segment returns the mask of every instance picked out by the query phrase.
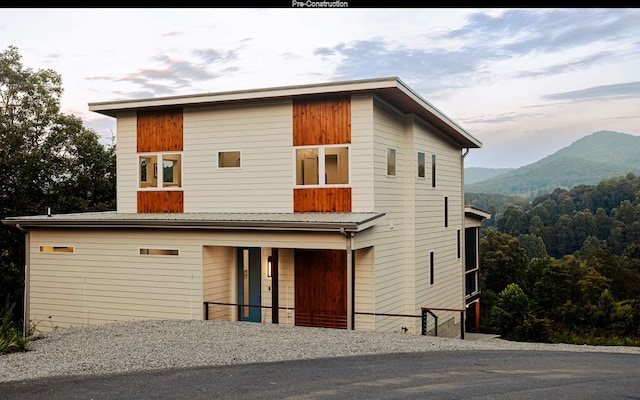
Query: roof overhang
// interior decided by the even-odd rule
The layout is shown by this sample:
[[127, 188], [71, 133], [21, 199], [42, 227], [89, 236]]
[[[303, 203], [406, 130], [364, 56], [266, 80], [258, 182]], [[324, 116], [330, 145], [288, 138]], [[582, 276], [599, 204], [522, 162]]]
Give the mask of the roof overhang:
[[385, 213], [348, 212], [340, 213], [187, 213], [175, 214], [163, 213], [155, 214], [119, 213], [111, 212], [60, 214], [14, 217], [9, 217], [2, 220], [5, 225], [13, 225], [20, 229], [39, 228], [140, 228], [173, 229], [246, 230], [328, 232], [360, 232], [374, 226]]
[[205, 93], [201, 94], [102, 102], [95, 102], [89, 103], [89, 110], [108, 116], [115, 117], [120, 113], [169, 108], [221, 105], [233, 103], [284, 100], [290, 100], [304, 96], [349, 95], [367, 94], [376, 95], [406, 114], [414, 114], [420, 117], [450, 137], [463, 148], [482, 148], [482, 143], [439, 110], [416, 93], [397, 77], [382, 78], [302, 85], [264, 88], [260, 89]]

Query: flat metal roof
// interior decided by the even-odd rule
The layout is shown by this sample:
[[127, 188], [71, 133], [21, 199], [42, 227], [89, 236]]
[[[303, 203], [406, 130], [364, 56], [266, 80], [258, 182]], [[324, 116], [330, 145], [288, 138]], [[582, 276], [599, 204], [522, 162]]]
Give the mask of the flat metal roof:
[[45, 227], [74, 228], [130, 228], [134, 227], [155, 228], [200, 229], [226, 229], [271, 230], [324, 231], [338, 231], [359, 232], [372, 226], [386, 213], [364, 212], [339, 212], [333, 213], [321, 212], [264, 213], [119, 213], [115, 211], [96, 212], [9, 217], [2, 220], [5, 225], [11, 225], [23, 228]]
[[372, 94], [377, 96], [389, 103], [405, 114], [414, 114], [431, 124], [458, 143], [463, 148], [482, 148], [482, 143], [476, 138], [423, 98], [397, 77], [380, 78], [312, 84], [263, 88], [246, 90], [215, 92], [187, 95], [88, 103], [89, 110], [108, 116], [115, 117], [120, 113], [125, 112], [182, 107], [208, 106], [220, 104], [282, 100], [289, 100], [303, 96]]

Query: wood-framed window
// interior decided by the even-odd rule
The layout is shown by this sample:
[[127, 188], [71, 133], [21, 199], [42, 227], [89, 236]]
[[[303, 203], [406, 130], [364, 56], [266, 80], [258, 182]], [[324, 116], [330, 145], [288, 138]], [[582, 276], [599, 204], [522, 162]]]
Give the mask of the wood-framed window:
[[349, 184], [350, 180], [350, 150], [349, 146], [343, 145], [327, 145], [323, 146], [300, 146], [294, 148], [295, 170], [295, 186], [344, 186]]
[[139, 181], [139, 189], [173, 189], [182, 187], [182, 155], [179, 153], [138, 153]]

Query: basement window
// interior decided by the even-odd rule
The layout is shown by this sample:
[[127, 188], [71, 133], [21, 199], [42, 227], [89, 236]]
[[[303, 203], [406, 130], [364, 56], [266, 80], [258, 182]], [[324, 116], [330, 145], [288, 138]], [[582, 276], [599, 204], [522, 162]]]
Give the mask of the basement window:
[[74, 247], [72, 246], [40, 246], [39, 249], [41, 253], [74, 253]]
[[179, 250], [175, 249], [166, 249], [146, 248], [140, 248], [139, 253], [141, 255], [149, 255], [170, 256], [178, 256], [179, 254]]

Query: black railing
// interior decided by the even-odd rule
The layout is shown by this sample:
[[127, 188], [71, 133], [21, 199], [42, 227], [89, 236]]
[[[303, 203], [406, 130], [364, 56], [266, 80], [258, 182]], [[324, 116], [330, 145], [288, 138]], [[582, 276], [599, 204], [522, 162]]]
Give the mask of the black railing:
[[[421, 318], [421, 335], [428, 335], [428, 332], [433, 331], [435, 336], [438, 336], [438, 316], [433, 312], [435, 311], [460, 312], [461, 321], [460, 319], [460, 335], [461, 339], [464, 339], [465, 328], [464, 319], [465, 309], [434, 308], [421, 308], [421, 315], [381, 313], [359, 312], [354, 312], [354, 315], [362, 315], [380, 317]], [[205, 301], [204, 304], [204, 316], [205, 320], [209, 320], [209, 305], [230, 306], [237, 307], [239, 316], [243, 307], [250, 307], [264, 309], [274, 309], [270, 306], [217, 302]], [[430, 330], [428, 325], [429, 315], [434, 321], [434, 328]], [[283, 310], [292, 311], [296, 308], [284, 307], [277, 307], [278, 310]]]

